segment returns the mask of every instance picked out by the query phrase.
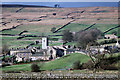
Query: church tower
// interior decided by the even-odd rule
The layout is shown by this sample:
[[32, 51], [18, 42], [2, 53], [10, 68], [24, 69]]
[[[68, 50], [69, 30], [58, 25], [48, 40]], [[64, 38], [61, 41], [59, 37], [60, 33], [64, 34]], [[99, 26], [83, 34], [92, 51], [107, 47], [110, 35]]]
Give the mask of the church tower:
[[42, 40], [42, 49], [47, 49], [48, 43], [48, 38], [47, 37], [43, 37]]

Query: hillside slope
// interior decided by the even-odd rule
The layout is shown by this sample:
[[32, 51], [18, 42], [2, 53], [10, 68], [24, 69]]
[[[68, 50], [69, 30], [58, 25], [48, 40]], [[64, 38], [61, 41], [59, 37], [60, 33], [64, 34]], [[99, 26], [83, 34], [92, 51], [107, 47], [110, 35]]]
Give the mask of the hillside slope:
[[[85, 55], [78, 53], [71, 53], [73, 54], [69, 54], [58, 59], [44, 63], [41, 69], [44, 70], [52, 70], [61, 69], [65, 69], [66, 68], [67, 69], [71, 67], [72, 67], [73, 63], [78, 60], [80, 60], [83, 64], [83, 62], [87, 62], [90, 58], [86, 55]], [[3, 71], [31, 71], [30, 66], [32, 65], [30, 64], [21, 64], [17, 65], [7, 66], [1, 69]], [[38, 63], [39, 67], [41, 64], [39, 61]]]
[[71, 53], [73, 54], [69, 54], [60, 58], [53, 61], [51, 61], [45, 64], [44, 65], [42, 69], [46, 70], [57, 69], [64, 69], [67, 68], [65, 69], [71, 68], [74, 62], [79, 60], [81, 63], [87, 62], [87, 61], [91, 59], [86, 55], [78, 53]]

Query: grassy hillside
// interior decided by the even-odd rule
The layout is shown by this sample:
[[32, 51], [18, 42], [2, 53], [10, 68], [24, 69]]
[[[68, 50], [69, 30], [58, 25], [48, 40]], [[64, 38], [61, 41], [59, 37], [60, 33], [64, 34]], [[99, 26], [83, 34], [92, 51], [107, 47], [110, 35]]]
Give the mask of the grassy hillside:
[[[71, 31], [76, 32], [84, 29], [90, 26], [92, 24], [84, 24], [76, 23], [72, 23], [66, 26], [66, 27], [62, 29], [58, 32], [57, 33], [53, 33], [50, 31], [52, 27], [56, 27], [57, 28], [61, 26], [62, 25], [48, 25], [50, 26], [46, 25], [40, 25], [36, 24], [32, 25], [34, 24], [30, 25], [31, 24], [27, 25], [22, 25], [18, 27], [15, 29], [2, 31], [3, 34], [12, 34], [16, 35], [25, 30], [29, 31], [22, 34], [23, 35], [34, 35], [43, 36], [47, 35], [45, 36], [50, 35], [61, 35], [63, 30], [68, 29]], [[25, 47], [36, 40], [42, 40], [38, 37], [27, 37], [20, 39], [22, 41], [20, 41], [16, 39], [20, 36], [4, 36], [2, 37], [3, 41], [3, 45], [5, 43], [11, 48], [23, 47], [23, 48]], [[93, 28], [97, 28], [103, 32], [113, 27], [117, 26], [117, 24], [97, 24], [92, 27]], [[113, 33], [111, 32], [116, 31], [119, 29], [114, 29], [107, 33], [108, 34]], [[52, 37], [49, 38], [62, 38], [61, 36], [57, 37], [56, 36]], [[53, 44], [57, 45], [56, 43], [52, 44], [49, 44], [53, 46], [55, 45]], [[27, 41], [29, 40], [34, 40], [32, 41]], [[19, 46], [19, 43], [22, 45]], [[26, 44], [22, 44], [23, 42]], [[20, 42], [23, 41], [22, 43]]]
[[[77, 31], [82, 30], [90, 26], [91, 25], [93, 24], [84, 24], [76, 23], [72, 23], [68, 25], [62, 30], [66, 29], [70, 29], [69, 30], [77, 32]], [[103, 32], [113, 27], [116, 27], [118, 25], [116, 24], [97, 24], [92, 27], [93, 28], [97, 28]], [[114, 31], [117, 31], [119, 29], [116, 29], [112, 30], [109, 32], [107, 33], [110, 33]]]
[[[59, 35], [61, 34], [63, 30], [68, 29], [74, 32], [76, 32], [84, 29], [88, 27], [94, 23], [97, 23], [91, 28], [97, 28], [101, 30], [102, 32], [106, 31], [111, 28], [116, 27], [118, 23], [118, 12], [116, 7], [100, 7], [76, 8], [38, 8], [30, 7], [32, 8], [27, 7], [16, 13], [16, 11], [20, 9], [22, 7], [16, 7], [18, 8], [13, 7], [9, 8], [2, 8], [3, 20], [3, 24], [1, 29], [0, 27], [0, 30], [7, 29], [9, 29], [7, 30], [1, 31], [2, 33], [0, 34], [11, 34], [16, 36], [12, 36], [6, 35], [8, 36], [3, 35], [3, 44], [5, 43], [11, 48], [25, 47], [31, 43], [25, 40], [32, 40], [36, 41], [41, 39], [37, 37], [27, 37], [20, 40], [22, 41], [17, 40], [18, 34], [19, 34], [24, 31], [27, 31], [22, 34], [23, 35], [36, 35], [40, 36], [55, 35]], [[54, 28], [58, 29], [67, 23], [75, 19], [75, 21], [70, 24], [66, 26], [62, 29], [56, 33], [52, 33], [51, 30], [51, 28], [56, 27]], [[113, 33], [111, 32], [116, 31], [119, 29], [114, 29], [107, 33], [108, 34]], [[53, 44], [49, 44], [52, 45], [60, 45], [60, 43], [55, 43]], [[85, 10], [83, 11], [86, 11], [81, 14], [81, 11]], [[53, 15], [53, 13], [56, 13], [56, 15]], [[25, 44], [21, 42], [21, 41], [25, 42]], [[9, 30], [11, 28], [12, 28], [14, 29]], [[58, 37], [58, 39], [60, 38], [62, 37]], [[15, 28], [12, 27], [17, 27]], [[22, 45], [19, 45], [20, 44]]]
[[[52, 70], [57, 69], [63, 69], [72, 67], [73, 63], [78, 60], [82, 61], [81, 62], [81, 63], [86, 62], [90, 59], [87, 55], [85, 55], [78, 53], [71, 53], [73, 54], [69, 54], [58, 59], [44, 63], [41, 69], [44, 70], [49, 70], [54, 69]], [[30, 68], [31, 64], [21, 64], [20, 65], [16, 65], [8, 66], [1, 69], [4, 71], [30, 71], [31, 69]], [[38, 61], [38, 65], [40, 66], [41, 65]]]
[[23, 31], [26, 30], [29, 32], [23, 34], [30, 35], [42, 35], [43, 32], [45, 34], [43, 35], [51, 34], [51, 31], [50, 31], [52, 27], [60, 27], [60, 25], [47, 25], [33, 24], [28, 24], [30, 25], [26, 24], [28, 25], [22, 25], [18, 27], [15, 29], [2, 31], [3, 34], [18, 34]]
[[86, 55], [85, 55], [78, 53], [71, 53], [73, 54], [69, 54], [60, 58], [53, 61], [51, 61], [45, 64], [44, 65], [42, 69], [45, 70], [58, 69], [71, 68], [74, 62], [79, 60], [82, 62], [80, 63], [87, 62], [90, 58]]
[[[89, 60], [91, 59], [86, 55], [85, 55], [78, 53], [71, 53], [73, 54], [69, 54], [58, 59], [51, 61], [43, 63], [43, 65], [41, 69], [42, 70], [52, 70], [61, 69], [65, 69], [72, 68], [73, 63], [78, 60], [80, 60], [82, 64], [83, 63], [84, 63], [88, 61]], [[0, 67], [0, 70], [5, 71], [31, 71], [31, 67], [30, 69], [31, 64], [32, 63], [28, 64], [23, 64], [8, 66], [1, 69]], [[118, 67], [119, 67], [120, 63], [120, 62], [119, 58], [118, 61], [113, 64]], [[113, 54], [113, 57], [117, 57], [120, 56], [120, 53], [117, 53]], [[105, 55], [108, 57], [110, 57], [110, 55], [108, 54]], [[41, 64], [39, 61], [38, 63], [39, 67]]]

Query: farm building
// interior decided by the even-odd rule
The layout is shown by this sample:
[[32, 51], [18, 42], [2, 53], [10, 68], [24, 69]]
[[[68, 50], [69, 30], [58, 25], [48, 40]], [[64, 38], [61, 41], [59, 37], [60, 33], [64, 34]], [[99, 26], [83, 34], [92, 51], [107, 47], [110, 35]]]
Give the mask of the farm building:
[[106, 39], [116, 39], [118, 37], [116, 35], [112, 34], [107, 34], [103, 37]]

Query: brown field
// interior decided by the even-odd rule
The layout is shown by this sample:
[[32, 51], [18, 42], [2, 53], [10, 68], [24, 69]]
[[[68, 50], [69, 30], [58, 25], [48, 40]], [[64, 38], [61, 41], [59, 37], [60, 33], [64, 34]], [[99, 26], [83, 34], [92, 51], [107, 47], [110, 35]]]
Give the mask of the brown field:
[[[2, 8], [3, 13], [1, 14], [3, 14], [2, 18], [2, 22], [6, 23], [5, 25], [3, 24], [1, 29], [0, 27], [0, 30], [4, 29], [8, 29], [16, 26], [21, 24], [25, 25], [23, 24], [30, 24], [47, 25], [63, 25], [74, 19], [76, 20], [72, 23], [77, 23], [90, 24], [94, 23], [101, 24], [116, 24], [119, 22], [117, 21], [118, 15], [118, 11], [117, 7], [93, 7], [77, 8], [31, 8], [28, 7], [24, 8], [20, 11], [16, 13], [17, 10], [21, 8]], [[53, 15], [53, 13], [56, 13], [56, 15]], [[85, 11], [82, 13], [80, 12]], [[39, 20], [41, 21], [38, 21]]]
[[[3, 7], [2, 10], [2, 22], [0, 22], [0, 25], [2, 25], [2, 27], [0, 27], [0, 30], [3, 30], [2, 33], [3, 34], [10, 34], [15, 35], [15, 36], [3, 35], [2, 36], [1, 41], [2, 39], [2, 43], [6, 43], [8, 45], [13, 48], [20, 47], [25, 47], [31, 43], [33, 42], [24, 41], [26, 40], [22, 39], [22, 41], [20, 41], [16, 38], [18, 38], [20, 33], [25, 30], [29, 32], [26, 32], [21, 35], [36, 35], [40, 36], [45, 35], [45, 36], [52, 35], [61, 35], [62, 31], [63, 30], [68, 29], [72, 31], [72, 32], [76, 32], [80, 30], [84, 29], [88, 27], [94, 23], [96, 23], [97, 24], [93, 27], [99, 29], [103, 32], [113, 27], [116, 27], [118, 23], [118, 8], [116, 7], [92, 7], [74, 8], [49, 8], [31, 7], [25, 7], [21, 10], [19, 12], [15, 12], [18, 10], [22, 8], [23, 7]], [[51, 30], [51, 28], [55, 27], [57, 29], [62, 28], [60, 27], [64, 26], [65, 24], [66, 26], [60, 30], [56, 33], [52, 33]], [[38, 38], [35, 39], [34, 37], [30, 38], [24, 38], [27, 39], [34, 40], [38, 40]], [[111, 34], [113, 31], [117, 31], [117, 29], [110, 31]], [[25, 44], [21, 42], [26, 42], [26, 44]], [[4, 30], [5, 29], [9, 29], [8, 30]], [[56, 12], [56, 15], [52, 15], [55, 14]], [[67, 25], [66, 24], [70, 23]], [[16, 27], [18, 28], [15, 28]]]

